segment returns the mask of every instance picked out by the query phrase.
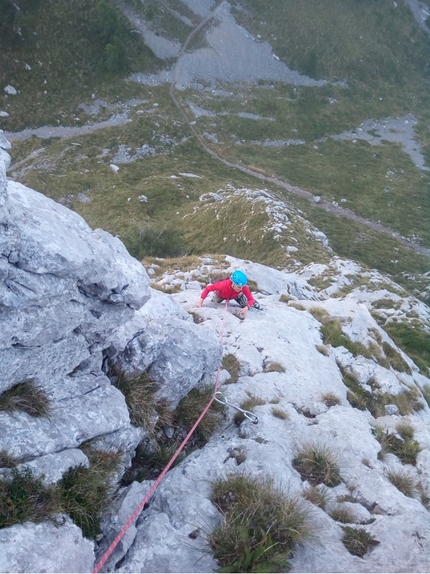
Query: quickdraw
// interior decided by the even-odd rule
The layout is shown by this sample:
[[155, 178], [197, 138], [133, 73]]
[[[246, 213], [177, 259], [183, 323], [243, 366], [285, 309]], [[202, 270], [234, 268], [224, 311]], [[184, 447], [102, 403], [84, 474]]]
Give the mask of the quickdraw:
[[[242, 413], [244, 416], [254, 424], [258, 424], [259, 420], [257, 416], [253, 413], [249, 411], [243, 409], [228, 402], [227, 398], [224, 396], [222, 392], [219, 391], [214, 394], [214, 400], [223, 405], [231, 407]], [[219, 396], [222, 398], [217, 398], [217, 396]]]

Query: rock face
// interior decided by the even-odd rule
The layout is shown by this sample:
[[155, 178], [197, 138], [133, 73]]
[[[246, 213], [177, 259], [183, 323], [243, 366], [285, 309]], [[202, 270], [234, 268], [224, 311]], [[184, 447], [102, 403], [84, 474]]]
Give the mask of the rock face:
[[[218, 338], [209, 331], [199, 337], [190, 315], [166, 296], [156, 293], [152, 300], [148, 276], [143, 266], [129, 254], [118, 239], [101, 230], [91, 230], [81, 217], [39, 193], [6, 179], [8, 143], [0, 133], [0, 315], [2, 328], [0, 334], [0, 395], [19, 384], [31, 381], [50, 402], [49, 418], [31, 416], [25, 412], [0, 410], [1, 452], [20, 461], [20, 468], [28, 466], [48, 484], [58, 481], [68, 468], [89, 463], [80, 446], [86, 441], [97, 438], [100, 448], [122, 450], [124, 457], [124, 464], [128, 464], [143, 434], [142, 429], [132, 426], [124, 396], [111, 382], [106, 373], [106, 365], [115, 361], [138, 374], [150, 369], [152, 378], [160, 387], [160, 394], [174, 405], [206, 376], [214, 372], [219, 364], [221, 349]], [[94, 561], [93, 544], [83, 538], [80, 529], [68, 522], [57, 529], [29, 523], [0, 530], [0, 571], [7, 572], [18, 570], [45, 571], [91, 571]], [[25, 535], [25, 549], [34, 557], [31, 567], [14, 548]], [[66, 561], [48, 549], [64, 537]], [[133, 339], [138, 342], [140, 356], [131, 364], [127, 359]], [[47, 543], [44, 552], [32, 552], [31, 540], [38, 545], [41, 538]], [[52, 554], [48, 562], [43, 562], [45, 553]], [[5, 477], [9, 472], [0, 469]]]
[[[222, 357], [236, 357], [238, 373], [218, 372], [219, 389], [230, 405], [238, 407], [251, 397], [259, 399], [251, 410], [258, 418], [258, 425], [246, 420], [234, 425], [235, 407], [223, 406], [223, 421], [204, 447], [196, 450], [166, 474], [144, 509], [115, 548], [102, 571], [117, 572], [212, 572], [218, 568], [206, 536], [223, 521], [221, 514], [211, 501], [212, 481], [242, 471], [256, 477], [272, 477], [279, 486], [302, 500], [310, 486], [292, 462], [306, 445], [321, 445], [335, 456], [342, 482], [327, 489], [324, 509], [305, 501], [314, 526], [313, 538], [298, 544], [290, 561], [294, 572], [428, 572], [430, 551], [429, 500], [430, 495], [429, 378], [392, 340], [381, 324], [412, 319], [425, 333], [430, 331], [430, 309], [377, 273], [362, 270], [358, 264], [335, 258], [327, 265], [310, 265], [291, 273], [227, 257], [218, 260], [207, 257], [192, 272], [165, 272], [160, 280], [156, 264], [150, 271], [157, 289], [152, 289], [145, 269], [129, 255], [119, 240], [102, 231], [90, 229], [79, 216], [28, 188], [6, 180], [7, 142], [2, 139], [0, 153], [0, 339], [0, 394], [29, 379], [50, 399], [50, 417], [35, 418], [24, 412], [0, 411], [0, 451], [20, 459], [19, 469], [28, 466], [48, 484], [57, 483], [68, 468], [90, 464], [82, 444], [90, 440], [97, 449], [122, 451], [124, 460], [115, 480], [117, 495], [102, 521], [104, 538], [96, 544], [88, 540], [67, 516], [56, 526], [50, 522], [17, 524], [0, 530], [0, 571], [90, 572], [154, 484], [150, 480], [119, 488], [118, 483], [142, 439], [149, 439], [144, 430], [132, 424], [124, 396], [112, 382], [112, 366], [131, 376], [145, 372], [157, 383], [157, 397], [174, 408], [192, 388], [214, 379]], [[243, 323], [232, 314], [234, 304], [219, 306], [207, 299], [202, 309], [196, 309], [201, 287], [211, 273], [228, 273], [240, 267], [257, 286], [254, 293], [263, 310], [251, 309]], [[399, 436], [399, 423], [410, 425], [419, 448], [414, 465], [391, 453], [382, 456], [381, 433]], [[350, 554], [342, 542], [344, 526], [365, 529], [377, 542], [362, 558]], [[388, 477], [394, 473], [408, 473], [414, 486], [406, 496]], [[339, 330], [337, 341], [328, 339], [322, 328], [329, 323]], [[159, 292], [164, 286], [177, 289], [173, 296]], [[348, 512], [348, 524], [338, 520], [339, 511]], [[0, 468], [0, 476], [7, 479], [12, 471]], [[365, 396], [369, 402], [361, 406], [358, 399]], [[316, 289], [320, 277], [324, 288]]]

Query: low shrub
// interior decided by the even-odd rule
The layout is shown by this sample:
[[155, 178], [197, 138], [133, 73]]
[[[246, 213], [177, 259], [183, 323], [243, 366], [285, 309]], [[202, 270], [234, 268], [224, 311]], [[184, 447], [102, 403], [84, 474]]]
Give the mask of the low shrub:
[[345, 526], [347, 527], [342, 527], [344, 532], [342, 541], [347, 550], [354, 556], [364, 557], [370, 548], [379, 544], [380, 542], [374, 539], [371, 534], [364, 529], [360, 528], [358, 529]]
[[20, 411], [25, 412], [31, 416], [36, 417], [48, 417], [50, 413], [50, 405], [49, 400], [43, 390], [36, 386], [33, 380], [29, 379], [15, 385], [0, 394], [0, 411]]
[[308, 481], [311, 485], [315, 486], [319, 484], [324, 484], [329, 487], [333, 487], [341, 483], [340, 471], [338, 467], [336, 458], [327, 447], [315, 444], [313, 445], [309, 444], [304, 446], [297, 454], [292, 463], [293, 467], [298, 471], [302, 479]]
[[290, 497], [283, 491], [276, 488], [269, 478], [257, 478], [240, 474], [234, 474], [213, 484], [212, 500], [224, 517], [223, 524], [212, 531], [209, 536], [209, 542], [221, 567], [218, 571], [225, 572], [286, 572], [290, 567], [288, 559], [295, 545], [310, 535], [312, 518], [303, 501], [296, 497]]

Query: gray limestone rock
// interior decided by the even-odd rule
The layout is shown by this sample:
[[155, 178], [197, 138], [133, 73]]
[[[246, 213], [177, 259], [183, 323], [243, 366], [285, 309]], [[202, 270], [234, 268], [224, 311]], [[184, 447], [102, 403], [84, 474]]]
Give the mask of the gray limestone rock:
[[23, 572], [56, 572], [60, 573], [75, 572], [88, 572], [92, 571], [94, 560], [94, 543], [82, 537], [81, 529], [73, 524], [69, 517], [59, 517], [58, 518], [59, 525], [64, 519], [64, 523], [60, 526], [50, 522], [39, 524], [28, 522], [22, 525], [15, 525], [8, 528], [0, 529], [0, 571], [4, 573]]

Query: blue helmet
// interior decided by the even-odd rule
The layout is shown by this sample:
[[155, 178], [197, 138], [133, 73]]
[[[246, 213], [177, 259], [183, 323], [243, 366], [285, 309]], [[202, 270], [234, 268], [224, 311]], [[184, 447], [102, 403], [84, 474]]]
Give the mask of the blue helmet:
[[245, 286], [247, 283], [247, 277], [242, 271], [238, 270], [234, 271], [230, 278], [233, 284], [234, 284], [241, 287]]

